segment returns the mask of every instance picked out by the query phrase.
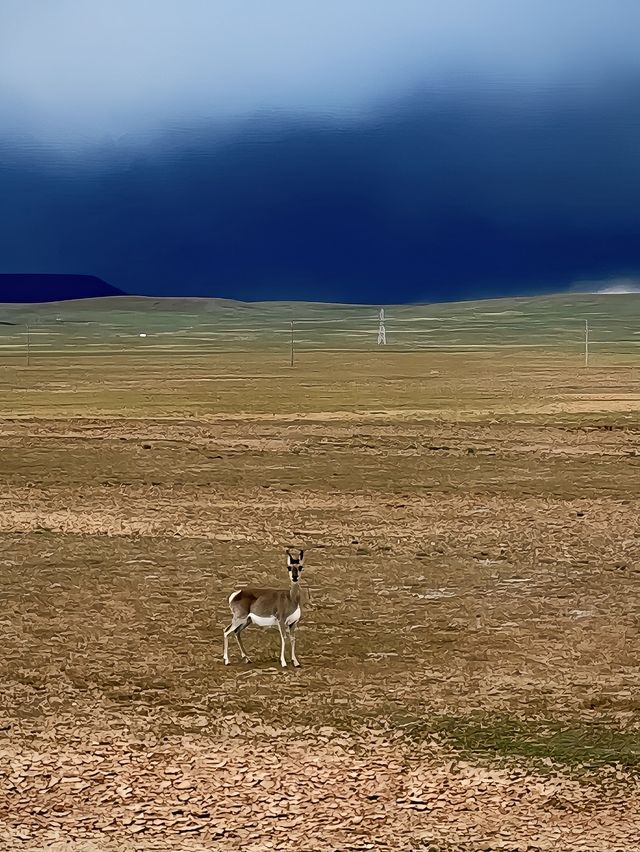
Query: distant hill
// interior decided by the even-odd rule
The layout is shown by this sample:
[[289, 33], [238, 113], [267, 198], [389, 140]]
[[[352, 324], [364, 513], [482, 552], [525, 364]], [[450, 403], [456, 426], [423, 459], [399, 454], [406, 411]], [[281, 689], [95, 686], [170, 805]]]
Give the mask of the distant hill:
[[53, 302], [111, 296], [122, 296], [123, 292], [97, 277], [89, 275], [41, 274], [0, 274], [0, 303], [32, 303]]
[[[0, 305], [0, 350], [3, 356], [25, 356], [25, 326], [31, 329], [31, 352], [38, 358], [62, 355], [109, 355], [140, 358], [198, 356], [236, 352], [278, 352], [282, 364], [289, 364], [292, 319], [296, 349], [300, 352], [375, 352], [384, 357], [377, 341], [379, 307], [286, 302], [248, 303], [215, 299], [135, 297], [127, 295], [53, 303]], [[640, 347], [640, 294], [605, 295], [572, 293], [558, 296], [415, 305], [385, 306], [387, 352], [456, 352], [470, 357], [479, 352], [498, 352], [508, 366], [510, 356], [524, 352], [544, 358], [552, 371], [554, 353], [571, 353], [579, 370], [584, 358], [585, 320], [589, 322], [590, 351], [594, 357], [625, 357], [618, 364], [637, 363]], [[427, 358], [424, 369], [431, 369]]]

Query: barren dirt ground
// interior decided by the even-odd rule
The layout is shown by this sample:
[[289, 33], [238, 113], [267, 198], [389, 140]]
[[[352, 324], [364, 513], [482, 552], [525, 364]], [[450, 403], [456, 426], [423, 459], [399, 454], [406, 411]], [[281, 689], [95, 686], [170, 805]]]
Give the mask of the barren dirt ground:
[[[137, 849], [226, 850], [634, 850], [640, 849], [639, 633], [640, 383], [633, 367], [601, 363], [586, 371], [570, 357], [470, 355], [308, 353], [293, 371], [272, 354], [190, 358], [180, 364], [109, 361], [0, 369], [1, 700], [0, 725], [0, 849], [78, 852]], [[297, 643], [302, 669], [279, 669], [277, 632], [252, 628], [243, 635], [253, 664], [222, 665], [221, 630], [228, 621], [227, 596], [244, 581], [286, 585], [284, 546], [305, 547], [307, 597]]]

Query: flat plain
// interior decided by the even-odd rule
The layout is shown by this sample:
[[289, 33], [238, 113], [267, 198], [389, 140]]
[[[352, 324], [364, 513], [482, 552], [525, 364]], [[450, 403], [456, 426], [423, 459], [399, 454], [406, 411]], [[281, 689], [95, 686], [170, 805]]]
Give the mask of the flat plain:
[[[636, 296], [574, 297], [387, 309], [388, 347], [376, 347], [376, 309], [130, 300], [45, 307], [5, 307], [0, 328], [0, 514], [3, 654], [0, 659], [0, 848], [22, 850], [225, 849], [637, 850], [640, 846], [640, 620], [640, 394]], [[306, 601], [297, 644], [302, 669], [279, 669], [277, 633], [253, 628], [244, 634], [253, 665], [222, 666], [221, 631], [229, 619], [227, 596], [243, 582], [286, 586], [286, 546], [306, 548]], [[591, 325], [590, 364], [583, 365], [584, 319]], [[295, 319], [295, 367], [289, 366], [290, 319]]]

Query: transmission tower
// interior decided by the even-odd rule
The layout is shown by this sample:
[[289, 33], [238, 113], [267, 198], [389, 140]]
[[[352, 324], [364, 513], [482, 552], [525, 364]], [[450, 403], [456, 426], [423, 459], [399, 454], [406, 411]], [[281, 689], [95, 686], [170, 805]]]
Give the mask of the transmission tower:
[[381, 308], [379, 314], [379, 322], [378, 337], [377, 341], [378, 345], [386, 345], [386, 336], [385, 323], [384, 310], [385, 309]]

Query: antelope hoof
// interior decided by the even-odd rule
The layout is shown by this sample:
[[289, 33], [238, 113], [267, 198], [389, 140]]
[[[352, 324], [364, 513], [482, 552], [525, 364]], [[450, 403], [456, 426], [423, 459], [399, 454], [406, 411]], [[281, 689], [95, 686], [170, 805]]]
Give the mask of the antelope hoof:
[[286, 661], [281, 661], [281, 667], [286, 669], [287, 665]]
[[246, 655], [243, 659], [243, 661], [246, 665], [247, 664], [251, 663], [251, 659], [247, 656]]
[[296, 667], [300, 667], [300, 662], [296, 660], [297, 661], [293, 661], [293, 666]]
[[229, 659], [224, 658], [226, 659], [224, 659], [224, 664], [227, 665], [231, 664], [230, 663]]

